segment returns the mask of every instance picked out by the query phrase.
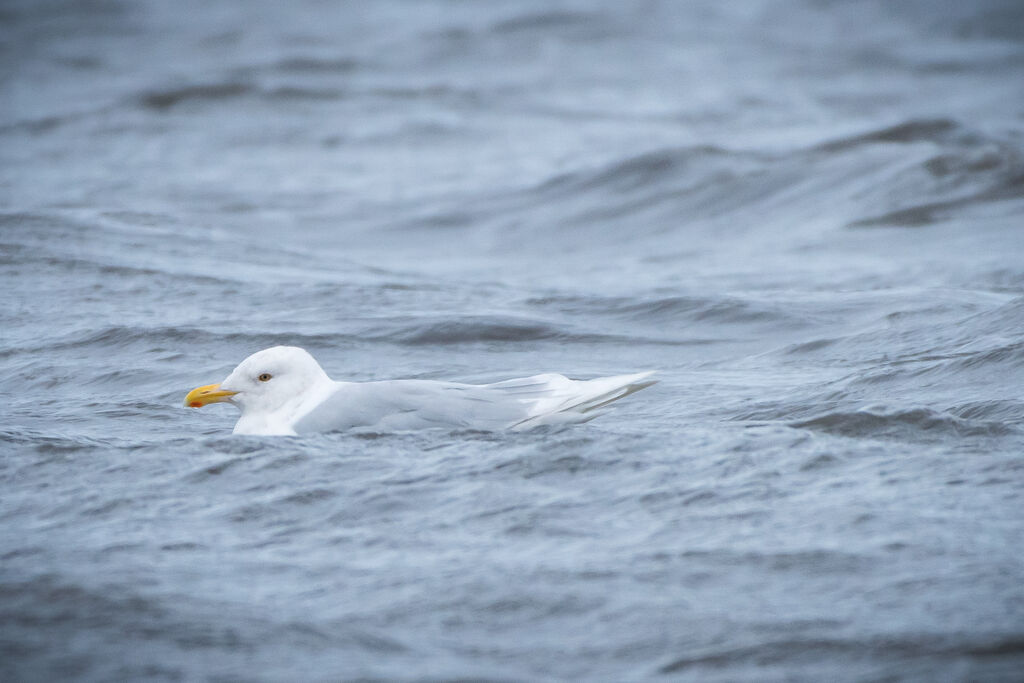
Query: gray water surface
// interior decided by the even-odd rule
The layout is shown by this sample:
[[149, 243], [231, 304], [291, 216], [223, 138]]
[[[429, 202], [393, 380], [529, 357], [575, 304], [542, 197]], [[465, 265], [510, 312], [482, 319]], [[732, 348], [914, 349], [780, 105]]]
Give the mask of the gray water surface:
[[[1024, 669], [1024, 9], [1014, 0], [965, 3], [789, 0], [654, 2], [208, 2], [22, 1], [0, 5], [0, 679], [15, 681], [92, 680], [821, 680], [1014, 681]], [[422, 378], [485, 382], [552, 371], [579, 378], [655, 369], [661, 381], [588, 425], [510, 434], [442, 430], [297, 438], [232, 438], [233, 408], [182, 409], [188, 389], [223, 379], [244, 356], [275, 343], [306, 347], [335, 379]]]

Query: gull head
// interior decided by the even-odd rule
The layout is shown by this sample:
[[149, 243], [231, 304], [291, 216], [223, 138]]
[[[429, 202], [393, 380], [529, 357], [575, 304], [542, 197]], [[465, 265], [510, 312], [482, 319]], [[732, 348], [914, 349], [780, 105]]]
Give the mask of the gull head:
[[243, 412], [272, 413], [299, 399], [316, 386], [329, 378], [314, 358], [303, 349], [296, 347], [276, 346], [253, 354], [241, 362], [223, 382], [199, 387], [193, 390], [186, 396], [184, 405], [188, 407], [201, 407], [210, 403], [227, 402], [238, 406]]

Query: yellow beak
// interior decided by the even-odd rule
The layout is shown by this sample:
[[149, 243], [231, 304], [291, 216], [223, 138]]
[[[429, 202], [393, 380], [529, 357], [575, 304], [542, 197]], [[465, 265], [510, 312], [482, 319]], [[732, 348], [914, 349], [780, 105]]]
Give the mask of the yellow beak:
[[183, 406], [197, 408], [212, 403], [229, 401], [230, 397], [238, 393], [233, 391], [221, 390], [219, 384], [213, 384], [198, 387], [189, 392], [185, 398]]

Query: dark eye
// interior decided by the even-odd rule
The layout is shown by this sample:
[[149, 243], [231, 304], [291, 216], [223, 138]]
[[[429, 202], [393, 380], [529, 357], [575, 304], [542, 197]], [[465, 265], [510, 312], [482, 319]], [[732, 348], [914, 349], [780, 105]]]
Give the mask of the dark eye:
[[269, 381], [272, 377], [272, 375], [268, 373], [263, 373], [258, 376], [258, 380], [262, 382], [264, 382]]

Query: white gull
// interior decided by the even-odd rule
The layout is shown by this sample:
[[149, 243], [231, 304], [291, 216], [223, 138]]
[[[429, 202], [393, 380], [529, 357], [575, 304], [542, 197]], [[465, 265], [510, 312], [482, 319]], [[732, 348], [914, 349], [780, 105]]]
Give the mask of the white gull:
[[484, 430], [521, 430], [541, 425], [588, 421], [601, 413], [604, 406], [655, 383], [648, 372], [575, 381], [558, 374], [545, 374], [481, 385], [425, 380], [396, 380], [365, 382], [341, 382], [332, 380], [311, 355], [302, 348], [279, 346], [257, 352], [242, 361], [222, 383], [197, 387], [185, 397], [185, 406], [196, 407], [218, 402], [228, 402], [240, 408], [241, 415], [232, 433], [251, 435], [294, 435], [355, 429], [385, 431], [399, 431], [438, 427]]

